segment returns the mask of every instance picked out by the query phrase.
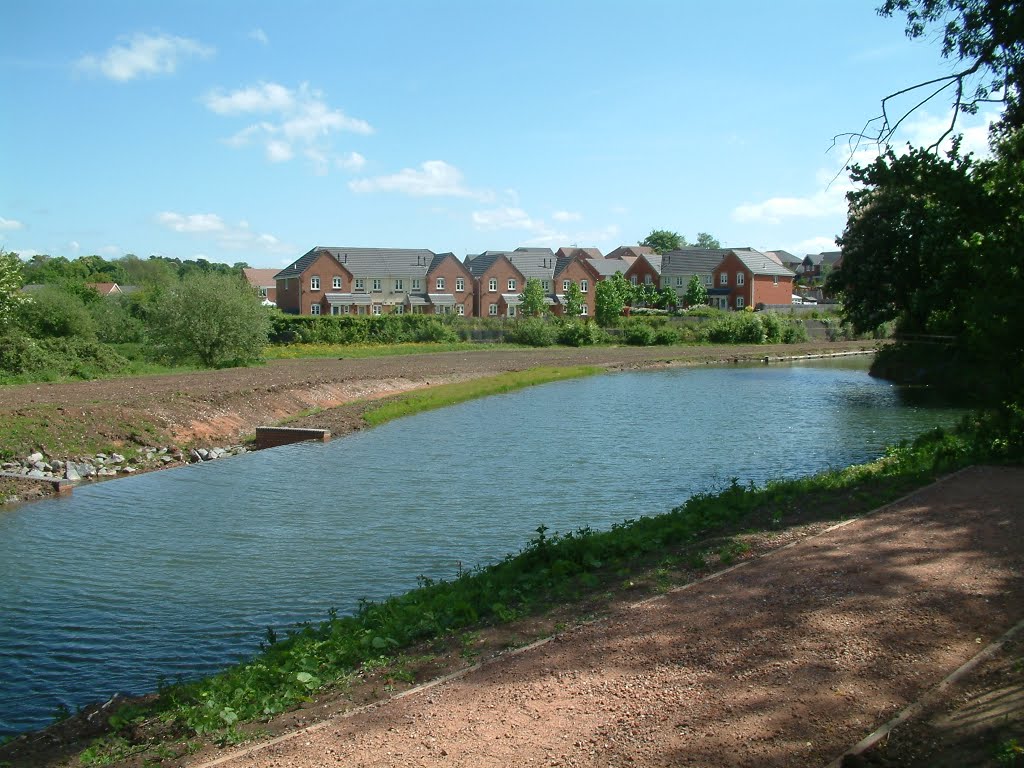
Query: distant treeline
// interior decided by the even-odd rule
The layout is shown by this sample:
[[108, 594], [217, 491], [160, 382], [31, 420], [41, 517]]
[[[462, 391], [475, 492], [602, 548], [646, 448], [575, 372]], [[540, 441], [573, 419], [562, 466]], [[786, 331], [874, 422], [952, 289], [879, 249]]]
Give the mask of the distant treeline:
[[90, 255], [69, 259], [63, 256], [37, 254], [22, 262], [22, 277], [25, 284], [108, 283], [142, 286], [149, 285], [166, 285], [193, 274], [240, 274], [242, 269], [251, 266], [243, 261], [231, 265], [208, 261], [204, 259], [186, 260], [153, 255], [145, 259], [130, 253], [118, 259], [108, 260], [98, 255]]

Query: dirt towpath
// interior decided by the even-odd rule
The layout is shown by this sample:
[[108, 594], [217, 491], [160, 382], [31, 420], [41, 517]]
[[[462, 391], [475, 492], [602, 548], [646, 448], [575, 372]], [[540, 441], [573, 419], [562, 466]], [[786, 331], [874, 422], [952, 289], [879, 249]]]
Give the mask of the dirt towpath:
[[981, 468], [963, 471], [867, 517], [845, 523], [700, 582], [626, 608], [531, 647], [383, 704], [199, 765], [250, 768], [273, 766], [449, 766], [824, 766], [934, 686], [1024, 616], [1024, 468]]

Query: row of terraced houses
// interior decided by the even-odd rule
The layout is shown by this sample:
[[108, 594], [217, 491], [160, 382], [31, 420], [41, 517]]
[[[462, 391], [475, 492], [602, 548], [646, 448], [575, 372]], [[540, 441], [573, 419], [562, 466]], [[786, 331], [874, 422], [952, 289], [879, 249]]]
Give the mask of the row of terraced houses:
[[246, 276], [265, 298], [287, 313], [307, 315], [377, 315], [391, 313], [452, 314], [481, 317], [516, 317], [527, 278], [539, 279], [553, 314], [562, 315], [570, 283], [577, 283], [584, 298], [582, 316], [594, 316], [596, 283], [621, 272], [630, 283], [674, 288], [681, 300], [693, 275], [697, 275], [707, 288], [711, 305], [724, 309], [741, 309], [762, 304], [775, 306], [791, 304], [794, 276], [802, 261], [783, 251], [761, 252], [750, 248], [682, 249], [658, 255], [645, 246], [622, 246], [606, 255], [593, 248], [528, 248], [472, 254], [460, 261], [453, 253], [435, 253], [426, 249], [315, 247], [283, 270], [246, 269]]

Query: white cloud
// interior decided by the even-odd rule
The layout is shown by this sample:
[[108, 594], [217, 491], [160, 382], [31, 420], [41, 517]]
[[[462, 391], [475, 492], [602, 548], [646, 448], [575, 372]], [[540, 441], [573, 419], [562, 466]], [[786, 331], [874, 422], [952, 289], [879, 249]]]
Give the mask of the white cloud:
[[847, 208], [845, 197], [845, 191], [838, 186], [833, 186], [806, 197], [774, 197], [759, 203], [744, 203], [733, 209], [732, 218], [739, 222], [759, 222], [778, 224], [786, 219], [797, 218], [814, 218], [832, 216], [845, 213]]
[[76, 68], [84, 72], [100, 74], [110, 79], [123, 82], [145, 75], [149, 76], [174, 73], [180, 61], [189, 58], [209, 58], [216, 50], [193, 39], [163, 34], [153, 35], [137, 33], [129, 37], [120, 38], [123, 42], [110, 48], [103, 56], [85, 55], [76, 62]]
[[477, 228], [483, 230], [518, 229], [534, 232], [551, 233], [544, 221], [531, 218], [526, 211], [518, 207], [500, 207], [483, 211], [476, 211], [472, 213], [472, 221]]
[[76, 241], [70, 241], [68, 245], [69, 249], [76, 254], [80, 249], [80, 244]]
[[267, 142], [266, 149], [268, 159], [272, 162], [283, 162], [291, 159], [294, 154], [290, 144], [277, 140], [272, 140]]
[[785, 249], [796, 255], [801, 255], [809, 253], [818, 253], [839, 250], [834, 237], [824, 236], [816, 236], [804, 240], [791, 247]]
[[255, 28], [248, 33], [250, 38], [263, 45], [269, 45], [269, 39], [266, 33], [260, 28]]
[[359, 153], [354, 151], [338, 157], [337, 156], [336, 162], [339, 167], [346, 170], [359, 170], [365, 165], [366, 161], [365, 157]]
[[24, 226], [22, 222], [12, 219], [7, 219], [3, 217], [0, 217], [0, 231], [7, 231], [20, 230]]
[[221, 218], [215, 214], [191, 214], [187, 216], [173, 212], [161, 212], [157, 217], [159, 222], [173, 231], [185, 233], [192, 233], [224, 231], [225, 225]]
[[249, 222], [242, 220], [233, 225], [226, 223], [219, 215], [207, 213], [201, 214], [182, 214], [174, 212], [162, 212], [157, 215], [157, 221], [172, 231], [199, 236], [212, 236], [219, 247], [226, 250], [258, 250], [273, 254], [294, 253], [295, 247], [268, 233], [258, 233], [251, 230]]
[[555, 211], [552, 215], [552, 219], [561, 222], [580, 221], [582, 218], [582, 214], [576, 212], [564, 211]]
[[210, 111], [226, 117], [245, 115], [262, 115], [267, 118], [242, 128], [224, 142], [237, 149], [253, 143], [262, 144], [270, 162], [284, 162], [293, 158], [298, 151], [311, 162], [316, 174], [326, 174], [331, 165], [348, 170], [357, 169], [361, 164], [352, 165], [352, 157], [363, 157], [354, 152], [336, 156], [331, 143], [331, 135], [340, 131], [366, 135], [373, 133], [373, 128], [367, 121], [351, 117], [327, 104], [322, 93], [305, 83], [294, 89], [275, 83], [262, 82], [256, 85], [230, 92], [215, 88], [203, 97], [203, 102]]
[[394, 174], [354, 180], [348, 183], [353, 191], [363, 193], [377, 191], [397, 192], [415, 197], [438, 196], [467, 197], [482, 200], [491, 199], [494, 195], [486, 191], [469, 189], [464, 183], [463, 174], [454, 166], [442, 160], [432, 160], [422, 163], [418, 169], [406, 168]]

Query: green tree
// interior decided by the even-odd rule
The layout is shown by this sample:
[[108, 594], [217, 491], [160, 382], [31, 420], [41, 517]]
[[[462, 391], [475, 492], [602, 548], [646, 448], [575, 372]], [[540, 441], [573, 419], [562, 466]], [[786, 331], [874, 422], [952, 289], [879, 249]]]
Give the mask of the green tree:
[[686, 241], [684, 237], [676, 232], [665, 230], [652, 230], [644, 239], [639, 242], [639, 245], [650, 247], [658, 254], [663, 254], [667, 252], [685, 247]]
[[571, 281], [564, 295], [564, 317], [577, 318], [582, 314], [585, 300], [584, 296], [579, 286], [575, 281]]
[[697, 275], [693, 275], [689, 281], [684, 296], [684, 302], [687, 307], [701, 305], [706, 305], [708, 302], [708, 291], [702, 279]]
[[538, 317], [547, 313], [548, 309], [547, 300], [541, 281], [538, 278], [532, 277], [527, 279], [524, 288], [523, 293], [518, 296], [521, 302], [520, 309], [521, 313], [528, 317]]
[[708, 233], [704, 232], [699, 232], [694, 247], [705, 249], [717, 249], [721, 247], [720, 241], [716, 238]]
[[679, 298], [677, 292], [671, 286], [667, 285], [660, 288], [657, 292], [657, 296], [655, 302], [656, 306], [667, 310], [679, 305]]
[[270, 324], [269, 314], [262, 305], [256, 291], [237, 275], [195, 272], [169, 288], [155, 300], [149, 331], [161, 352], [172, 361], [181, 362], [193, 359], [208, 367], [246, 364], [258, 360], [267, 341]]
[[77, 337], [92, 340], [96, 338], [96, 325], [83, 300], [77, 295], [57, 285], [45, 285], [32, 293], [32, 300], [22, 305], [18, 314], [18, 322], [24, 332], [35, 338]]
[[30, 300], [29, 296], [20, 291], [23, 285], [22, 270], [22, 263], [17, 254], [0, 250], [0, 331], [9, 326], [18, 314], [20, 308]]
[[631, 294], [631, 286], [625, 279], [622, 272], [616, 272], [613, 276], [597, 283], [595, 290], [595, 315], [598, 323], [602, 326], [610, 326], [616, 323], [628, 301]]

